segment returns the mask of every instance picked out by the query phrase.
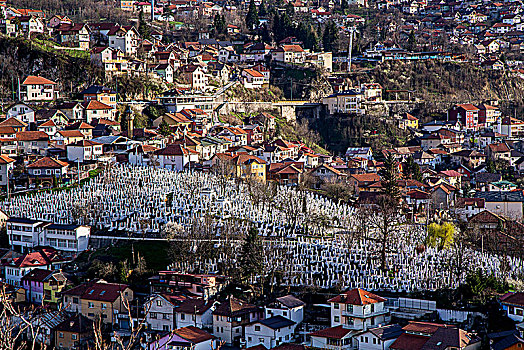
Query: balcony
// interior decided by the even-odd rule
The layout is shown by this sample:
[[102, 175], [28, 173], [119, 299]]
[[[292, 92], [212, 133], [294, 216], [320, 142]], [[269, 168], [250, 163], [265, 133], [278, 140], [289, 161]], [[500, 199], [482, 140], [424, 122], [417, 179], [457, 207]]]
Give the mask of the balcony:
[[347, 317], [358, 318], [363, 319], [387, 314], [387, 311], [385, 310], [378, 311], [372, 312], [367, 312], [363, 314], [358, 314], [353, 311], [342, 310], [341, 315]]

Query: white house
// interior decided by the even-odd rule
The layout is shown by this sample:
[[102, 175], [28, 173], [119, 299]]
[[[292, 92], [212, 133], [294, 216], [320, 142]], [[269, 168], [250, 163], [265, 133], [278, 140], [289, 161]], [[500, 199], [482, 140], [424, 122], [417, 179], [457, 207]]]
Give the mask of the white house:
[[182, 171], [191, 165], [191, 162], [198, 162], [199, 158], [199, 154], [198, 152], [178, 144], [171, 144], [166, 147], [162, 149], [155, 151], [153, 155], [157, 156], [159, 167], [177, 171]]
[[312, 333], [310, 333], [311, 341], [311, 345], [313, 348], [335, 350], [348, 350], [353, 349], [352, 342], [352, 337], [355, 333], [355, 332], [340, 325], [338, 326], [320, 330]]
[[292, 342], [294, 330], [296, 323], [282, 316], [274, 316], [250, 324], [245, 326], [245, 335], [246, 347], [251, 347], [257, 345], [263, 345], [269, 349], [273, 348], [281, 344]]
[[178, 328], [190, 326], [195, 326], [202, 329], [212, 329], [213, 323], [213, 318], [212, 314], [219, 302], [208, 300], [208, 301], [198, 298], [200, 299], [187, 299], [180, 304], [175, 310], [176, 326]]
[[304, 311], [305, 303], [292, 295], [287, 295], [282, 297], [277, 298], [272, 302], [265, 307], [265, 318], [270, 318], [274, 316], [282, 316], [289, 319], [295, 323], [295, 328], [298, 324], [302, 323], [304, 316]]
[[56, 87], [57, 83], [45, 78], [38, 76], [29, 76], [20, 84], [19, 99], [22, 101], [30, 101], [34, 102], [41, 101], [52, 101], [58, 98], [59, 93]]
[[254, 69], [245, 69], [241, 72], [244, 87], [248, 89], [256, 89], [261, 88], [268, 85], [269, 83], [269, 79], [265, 77], [262, 73]]
[[180, 350], [184, 349], [199, 350], [209, 350], [217, 348], [215, 337], [205, 331], [193, 326], [188, 326], [190, 327], [179, 328], [157, 340], [149, 344], [148, 350]]
[[499, 299], [503, 309], [506, 313], [508, 317], [518, 323], [524, 322], [524, 292], [516, 292], [514, 293], [507, 293]]
[[102, 144], [94, 141], [87, 140], [83, 140], [72, 144], [67, 145], [67, 157], [69, 161], [81, 162], [92, 161], [97, 159], [103, 155], [103, 148]]
[[364, 100], [363, 95], [361, 92], [354, 90], [349, 90], [347, 91], [333, 94], [323, 99], [322, 104], [326, 105], [327, 108], [330, 114], [338, 113], [357, 114], [364, 114], [365, 110], [362, 104], [363, 100]]
[[229, 299], [221, 303], [213, 312], [213, 334], [219, 338], [227, 344], [239, 344], [243, 338], [245, 327], [250, 324], [262, 318], [263, 314], [257, 306], [249, 304], [232, 296]]
[[156, 294], [151, 296], [149, 300], [145, 304], [145, 309], [148, 310], [146, 317], [146, 321], [149, 329], [157, 331], [172, 332], [175, 328], [175, 318], [174, 311], [176, 304], [174, 300], [168, 295]]
[[386, 299], [362, 289], [352, 289], [328, 300], [331, 306], [331, 327], [340, 325], [353, 330], [364, 331], [370, 328], [373, 328], [385, 323], [388, 312], [385, 308], [385, 303]]
[[118, 26], [111, 28], [108, 34], [109, 48], [117, 49], [128, 55], [134, 55], [138, 48], [138, 41], [140, 38], [139, 34], [134, 26]]
[[13, 170], [15, 161], [16, 160], [12, 159], [6, 155], [0, 155], [0, 186], [4, 187], [8, 185], [8, 180], [12, 170]]
[[371, 329], [359, 334], [354, 337], [354, 344], [358, 344], [358, 350], [381, 350], [390, 349], [390, 346], [403, 332], [402, 328], [398, 325], [393, 325], [383, 326]]
[[10, 118], [14, 117], [23, 122], [27, 124], [36, 122], [35, 121], [35, 110], [31, 107], [27, 105], [24, 103], [16, 103], [8, 108], [7, 113], [7, 118]]

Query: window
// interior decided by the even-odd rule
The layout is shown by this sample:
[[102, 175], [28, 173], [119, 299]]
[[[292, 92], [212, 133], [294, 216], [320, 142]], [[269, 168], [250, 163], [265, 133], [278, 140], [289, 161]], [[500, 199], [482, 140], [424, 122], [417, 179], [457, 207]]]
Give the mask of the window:
[[107, 305], [104, 303], [101, 304], [101, 309], [103, 310], [107, 309]]
[[255, 326], [255, 331], [260, 331], [260, 326], [258, 325]]
[[[183, 313], [182, 312], [180, 316], [181, 320], [185, 320], [185, 314]], [[218, 316], [217, 319], [218, 321]]]
[[337, 303], [334, 304], [334, 309], [339, 309], [339, 304]]
[[78, 337], [77, 334], [72, 334], [72, 340], [77, 340]]
[[88, 302], [88, 308], [94, 308], [94, 303], [92, 302]]
[[150, 318], [152, 319], [156, 319], [157, 318], [157, 314], [153, 312], [150, 313]]
[[169, 314], [165, 313], [164, 315], [163, 313], [163, 319], [168, 320], [169, 320]]
[[162, 301], [161, 300], [157, 300], [156, 305], [157, 303], [157, 306], [161, 307], [162, 305]]
[[63, 332], [59, 332], [59, 338], [64, 338], [64, 336]]
[[340, 317], [338, 316], [334, 316], [334, 322], [340, 322]]

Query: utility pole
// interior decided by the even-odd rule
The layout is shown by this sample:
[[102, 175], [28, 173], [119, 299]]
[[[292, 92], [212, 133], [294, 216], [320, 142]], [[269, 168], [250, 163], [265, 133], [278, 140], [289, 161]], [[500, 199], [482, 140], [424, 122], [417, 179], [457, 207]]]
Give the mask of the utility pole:
[[353, 38], [353, 34], [355, 30], [355, 27], [350, 27], [349, 30], [349, 34], [350, 38], [348, 52], [348, 68], [347, 70], [349, 74], [351, 71], [352, 54]]

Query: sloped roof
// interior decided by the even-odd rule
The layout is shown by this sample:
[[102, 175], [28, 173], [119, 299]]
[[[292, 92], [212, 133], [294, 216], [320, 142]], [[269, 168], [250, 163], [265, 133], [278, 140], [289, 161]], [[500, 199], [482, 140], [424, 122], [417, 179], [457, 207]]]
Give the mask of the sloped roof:
[[348, 334], [352, 333], [352, 330], [344, 328], [341, 324], [340, 326], [333, 327], [325, 329], [324, 329], [310, 333], [310, 337], [311, 336], [334, 339], [341, 339], [348, 335]]
[[386, 299], [379, 296], [375, 294], [359, 288], [356, 288], [336, 296], [328, 300], [328, 302], [333, 303], [339, 303], [357, 305], [367, 305], [386, 301]]
[[48, 79], [38, 76], [29, 76], [23, 81], [22, 85], [39, 85], [50, 84], [55, 85], [56, 83]]
[[213, 312], [214, 315], [228, 316], [228, 317], [240, 315], [247, 313], [253, 312], [258, 310], [258, 307], [241, 300], [234, 297], [230, 297], [229, 299], [221, 303]]
[[101, 301], [113, 302], [129, 287], [125, 284], [109, 283], [102, 280], [97, 281], [93, 281], [82, 284], [66, 291], [62, 292], [63, 295], [71, 295], [78, 296], [82, 299], [88, 300]]
[[180, 328], [173, 331], [175, 334], [192, 343], [197, 344], [214, 338], [214, 336], [205, 331], [193, 326], [186, 327]]
[[49, 157], [44, 157], [28, 165], [27, 168], [58, 168], [67, 167], [69, 164], [60, 160]]

